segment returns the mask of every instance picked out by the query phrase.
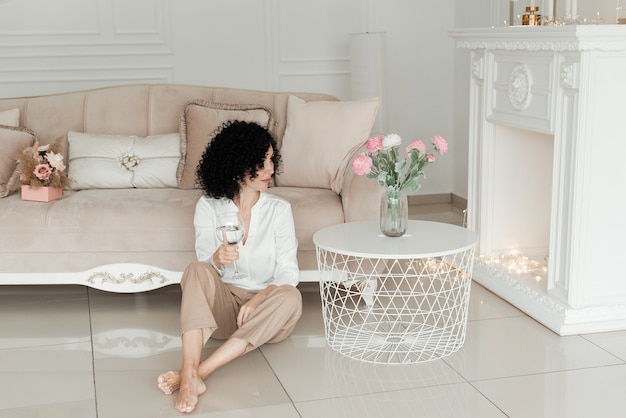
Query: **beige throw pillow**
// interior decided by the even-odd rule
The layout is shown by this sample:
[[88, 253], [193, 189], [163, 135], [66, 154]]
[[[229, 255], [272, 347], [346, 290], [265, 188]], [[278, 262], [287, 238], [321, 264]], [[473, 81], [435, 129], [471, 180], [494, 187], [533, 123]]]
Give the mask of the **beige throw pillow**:
[[180, 134], [176, 133], [143, 137], [119, 135], [105, 135], [85, 133], [70, 131], [68, 135], [69, 149], [69, 168], [68, 175], [72, 180], [72, 190], [98, 188], [158, 188], [177, 187], [176, 172], [180, 158]]
[[380, 98], [375, 98], [357, 101], [315, 101], [307, 102], [295, 96], [288, 96], [287, 124], [282, 144], [281, 153], [283, 164], [282, 173], [276, 175], [276, 185], [281, 186], [310, 187], [330, 189], [337, 193], [341, 192], [345, 169], [353, 153], [367, 141], [376, 117], [380, 102]]
[[177, 172], [178, 184], [181, 189], [192, 189], [196, 187], [196, 169], [203, 153], [210, 141], [225, 122], [232, 120], [237, 120], [257, 123], [265, 128], [269, 128], [272, 115], [269, 109], [259, 105], [249, 104], [225, 104], [210, 102], [203, 100], [195, 100], [185, 104], [181, 116], [180, 126], [181, 144], [181, 159]]
[[0, 125], [0, 148], [2, 148], [2, 152], [0, 152], [0, 198], [7, 196], [16, 184], [19, 177], [17, 170], [17, 159], [23, 150], [33, 145], [36, 139], [36, 134], [32, 131], [23, 127], [13, 127]]
[[20, 110], [17, 108], [12, 109], [0, 111], [0, 125], [8, 126], [13, 127], [18, 127], [20, 118]]

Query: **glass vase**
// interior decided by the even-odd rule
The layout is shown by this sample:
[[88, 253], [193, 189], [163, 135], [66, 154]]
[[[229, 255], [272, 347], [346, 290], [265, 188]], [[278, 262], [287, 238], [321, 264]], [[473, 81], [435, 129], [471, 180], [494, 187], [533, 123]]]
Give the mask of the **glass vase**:
[[380, 206], [380, 230], [385, 236], [392, 237], [399, 237], [405, 234], [408, 223], [408, 199], [406, 193], [399, 191], [391, 190], [387, 190], [381, 195]]

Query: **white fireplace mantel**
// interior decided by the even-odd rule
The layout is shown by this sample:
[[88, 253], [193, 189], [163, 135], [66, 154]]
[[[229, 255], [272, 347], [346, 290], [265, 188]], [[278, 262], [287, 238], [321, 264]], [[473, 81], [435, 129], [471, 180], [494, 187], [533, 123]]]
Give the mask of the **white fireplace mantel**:
[[626, 51], [626, 27], [622, 25], [568, 25], [566, 26], [543, 26], [539, 27], [521, 26], [490, 28], [452, 30], [450, 34], [455, 38], [457, 47], [474, 50], [551, 51], [559, 52], [568, 51]]
[[521, 309], [560, 335], [565, 335], [626, 329], [626, 262], [626, 211], [626, 25], [577, 25], [553, 27], [516, 27], [464, 29], [450, 31], [458, 47], [470, 49], [470, 93], [468, 226], [480, 236], [480, 250], [474, 273], [475, 280]]

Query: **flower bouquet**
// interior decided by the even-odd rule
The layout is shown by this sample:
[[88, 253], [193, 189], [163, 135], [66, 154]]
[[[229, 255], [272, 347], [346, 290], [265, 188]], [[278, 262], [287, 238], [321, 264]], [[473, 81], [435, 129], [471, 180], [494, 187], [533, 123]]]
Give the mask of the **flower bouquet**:
[[65, 171], [65, 166], [63, 162], [63, 156], [60, 152], [62, 141], [62, 136], [49, 145], [39, 146], [38, 141], [31, 147], [25, 148], [18, 157], [18, 163], [19, 181], [22, 187], [22, 199], [27, 200], [48, 201], [60, 198], [62, 194], [62, 189], [69, 185], [70, 180]]
[[448, 143], [442, 136], [436, 136], [430, 139], [435, 150], [428, 152], [425, 143], [418, 139], [411, 141], [406, 148], [404, 155], [400, 155], [399, 148], [403, 140], [398, 134], [389, 134], [383, 137], [379, 136], [370, 137], [366, 144], [367, 152], [356, 156], [352, 163], [352, 168], [355, 174], [374, 179], [386, 189], [381, 198], [381, 212], [380, 216], [381, 230], [386, 236], [402, 236], [405, 232], [408, 219], [408, 205], [405, 191], [415, 191], [420, 188], [419, 177], [425, 177], [424, 169], [430, 164], [436, 161], [435, 152], [443, 156], [448, 150]]

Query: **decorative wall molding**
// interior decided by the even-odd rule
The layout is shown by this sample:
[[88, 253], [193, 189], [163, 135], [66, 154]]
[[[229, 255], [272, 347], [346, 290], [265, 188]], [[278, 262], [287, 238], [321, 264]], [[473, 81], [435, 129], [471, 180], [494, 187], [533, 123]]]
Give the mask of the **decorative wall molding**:
[[[268, 13], [272, 16], [270, 20], [276, 24], [264, 32], [273, 36], [272, 42], [268, 42], [274, 49], [274, 89], [292, 91], [306, 85], [306, 89], [332, 94], [343, 99], [349, 99], [351, 95], [351, 77], [349, 42], [350, 34], [365, 30], [375, 30], [376, 10], [376, 2], [372, 0], [351, 0], [337, 4], [329, 0], [314, 2], [305, 7], [294, 6], [293, 3], [279, 0], [266, 0], [268, 4]], [[329, 25], [321, 32], [314, 24], [315, 20], [304, 19], [300, 24], [293, 20], [294, 13], [324, 13], [324, 19]], [[315, 41], [311, 41], [309, 36], [303, 37], [303, 35], [316, 30]], [[335, 9], [332, 13], [328, 13], [330, 6]]]
[[484, 56], [480, 55], [480, 56], [476, 55], [472, 57], [471, 64], [471, 73], [473, 78], [479, 80], [483, 80], [484, 78]]
[[279, 73], [281, 77], [318, 76], [323, 75], [329, 75], [333, 76], [342, 75], [340, 76], [350, 75], [350, 61], [349, 57], [341, 57], [337, 58], [317, 59], [310, 58], [300, 59], [284, 59], [279, 62], [280, 68]]
[[[58, 57], [145, 54], [172, 54], [169, 14], [167, 10], [168, 4], [166, 0], [147, 1], [145, 5], [151, 5], [153, 10], [147, 10], [139, 16], [133, 16], [132, 21], [138, 28], [129, 27], [130, 23], [121, 22], [128, 13], [120, 10], [120, 4], [115, 2], [106, 3], [112, 8], [106, 13], [101, 13], [98, 9], [98, 5], [93, 5], [94, 10], [90, 19], [85, 19], [82, 27], [64, 26], [62, 31], [53, 26], [48, 27], [42, 26], [35, 28], [21, 28], [0, 27], [0, 58], [16, 58], [50, 56]], [[84, 26], [91, 23], [90, 27]]]
[[552, 298], [548, 297], [544, 292], [540, 292], [534, 289], [508, 274], [503, 273], [502, 271], [476, 258], [474, 265], [475, 276], [476, 275], [491, 277], [501, 283], [505, 286], [515, 290], [516, 292], [525, 295], [529, 300], [546, 308], [554, 314], [561, 316], [565, 316], [565, 306]]
[[519, 51], [517, 50], [538, 51], [555, 51], [559, 52], [574, 51], [596, 50], [603, 51], [622, 51], [626, 50], [626, 41], [617, 43], [607, 43], [603, 41], [579, 43], [572, 41], [543, 41], [539, 40], [517, 41], [499, 40], [501, 41], [491, 40], [477, 40], [473, 41], [463, 40], [459, 40], [456, 44], [457, 48], [462, 48], [474, 50], [479, 49], [502, 50]]
[[562, 87], [571, 89], [578, 88], [578, 78], [577, 80], [578, 64], [576, 63], [565, 63], [561, 65], [560, 80]]
[[169, 42], [164, 39], [156, 39], [149, 41], [139, 41], [128, 39], [121, 39], [116, 42], [101, 42], [95, 41], [87, 43], [78, 43], [69, 40], [61, 42], [51, 43], [43, 41], [39, 42], [25, 42], [18, 45], [0, 44], [0, 59], [24, 59], [55, 58], [89, 57], [116, 56], [124, 57], [133, 56], [173, 55], [173, 49]]
[[14, 69], [0, 68], [0, 87], [5, 97], [18, 97], [29, 95], [28, 91], [36, 90], [41, 94], [49, 94], [64, 91], [78, 90], [91, 88], [95, 85], [99, 86], [123, 84], [158, 83], [167, 83], [174, 82], [174, 67], [170, 65], [157, 65], [153, 66], [84, 68], [71, 68], [63, 67], [52, 70], [35, 68], [21, 69]]
[[[118, 0], [86, 0], [79, 5], [79, 10], [67, 10], [60, 19], [48, 20], [44, 14], [52, 5], [47, 3], [39, 10], [27, 10], [31, 18], [22, 25], [12, 23], [7, 16], [0, 16], [0, 85], [5, 96], [19, 96], [37, 94], [44, 94], [116, 84], [173, 82], [175, 65], [168, 0], [138, 0], [131, 8], [131, 3]], [[18, 2], [5, 9], [13, 15], [31, 6], [33, 2]]]
[[541, 50], [550, 51], [574, 51], [579, 49], [577, 42], [561, 41], [563, 42], [545, 41], [537, 40], [537, 41], [491, 40], [459, 40], [456, 44], [457, 48], [462, 48], [474, 50], [477, 49], [500, 50], [509, 50], [513, 51], [518, 50], [541, 51]]
[[510, 102], [514, 109], [520, 111], [526, 109], [529, 105], [531, 96], [530, 93], [532, 81], [530, 73], [526, 65], [520, 64], [513, 69], [510, 76], [508, 88], [508, 94]]
[[471, 30], [463, 29], [454, 30], [450, 32], [455, 38], [457, 47], [472, 50], [538, 51], [552, 51], [559, 52], [574, 51], [578, 52], [591, 50], [606, 51], [626, 51], [626, 37], [623, 36], [625, 28], [621, 25], [570, 25], [549, 27], [545, 26], [531, 27], [505, 27], [486, 29], [479, 32], [474, 31], [471, 37]]
[[[315, 86], [310, 88], [319, 91], [334, 91], [338, 90], [334, 86], [348, 86], [347, 90], [342, 93], [347, 99], [350, 95], [349, 87], [351, 74], [350, 65], [350, 59], [347, 57], [330, 57], [321, 59], [315, 58], [287, 59], [283, 59], [279, 61], [277, 70], [279, 89], [286, 90], [294, 90], [292, 86], [302, 84], [301, 80], [307, 80]], [[339, 94], [335, 93], [335, 95], [342, 96]]]
[[0, 68], [0, 74], [3, 74], [0, 83], [6, 83], [10, 79], [27, 81], [32, 79], [51, 80], [71, 80], [82, 79], [103, 78], [103, 73], [107, 78], [134, 77], [144, 74], [153, 78], [171, 78], [173, 73], [173, 66], [168, 64], [149, 66], [113, 66], [91, 67], [78, 68], [76, 67], [62, 67], [46, 69], [34, 68], [20, 69], [4, 68]]

